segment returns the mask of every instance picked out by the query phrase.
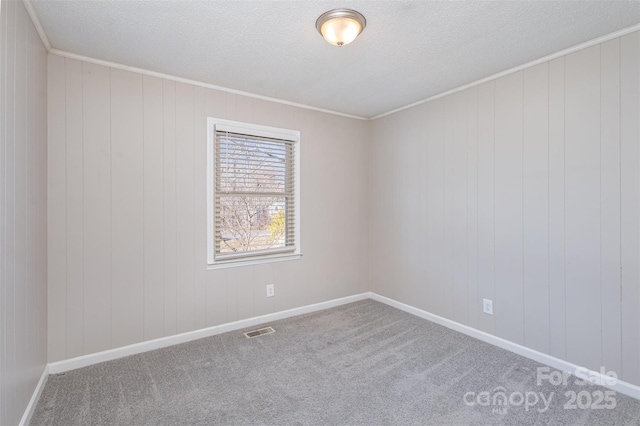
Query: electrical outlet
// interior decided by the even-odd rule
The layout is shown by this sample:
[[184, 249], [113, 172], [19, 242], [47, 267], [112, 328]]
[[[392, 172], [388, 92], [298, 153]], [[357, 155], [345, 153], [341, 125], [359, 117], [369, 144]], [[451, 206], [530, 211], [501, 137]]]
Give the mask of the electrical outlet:
[[493, 315], [493, 311], [492, 300], [487, 299], [483, 299], [483, 312], [490, 315]]
[[274, 284], [270, 284], [266, 286], [266, 296], [268, 297], [272, 297], [275, 295]]

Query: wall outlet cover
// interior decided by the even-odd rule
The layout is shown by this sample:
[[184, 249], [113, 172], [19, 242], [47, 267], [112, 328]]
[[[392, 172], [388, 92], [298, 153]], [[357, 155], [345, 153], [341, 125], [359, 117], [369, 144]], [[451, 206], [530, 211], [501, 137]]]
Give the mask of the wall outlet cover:
[[483, 299], [483, 312], [490, 315], [493, 315], [493, 311], [492, 300], [487, 299]]
[[273, 297], [275, 294], [274, 284], [270, 284], [266, 286], [266, 296], [269, 297]]

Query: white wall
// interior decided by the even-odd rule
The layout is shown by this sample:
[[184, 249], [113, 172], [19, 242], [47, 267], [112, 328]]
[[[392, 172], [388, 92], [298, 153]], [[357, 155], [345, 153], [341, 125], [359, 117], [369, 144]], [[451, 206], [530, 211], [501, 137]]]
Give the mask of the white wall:
[[[367, 122], [301, 109], [49, 55], [49, 362], [56, 361], [129, 344], [368, 291], [368, 199], [368, 147], [366, 139]], [[301, 131], [301, 180], [302, 260], [206, 271], [206, 120], [208, 116], [292, 129]], [[274, 282], [276, 297], [265, 298], [265, 285]]]
[[[373, 291], [525, 346], [595, 370], [603, 366], [616, 372], [623, 380], [640, 385], [640, 283], [639, 279], [640, 163], [640, 38], [637, 32], [374, 121], [370, 159], [371, 245], [370, 272]], [[493, 299], [494, 316], [482, 314], [482, 298]]]
[[47, 225], [46, 220], [46, 160], [47, 156], [46, 135], [46, 52], [21, 0], [2, 0], [0, 8], [0, 101], [0, 425], [11, 425], [19, 422], [33, 393], [47, 361], [46, 292]]

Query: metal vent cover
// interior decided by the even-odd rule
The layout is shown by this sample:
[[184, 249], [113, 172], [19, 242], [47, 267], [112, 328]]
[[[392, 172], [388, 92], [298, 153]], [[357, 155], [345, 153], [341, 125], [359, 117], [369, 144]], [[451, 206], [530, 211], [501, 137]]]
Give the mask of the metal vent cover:
[[250, 338], [257, 337], [263, 335], [274, 333], [276, 331], [271, 327], [265, 327], [263, 328], [254, 330], [246, 332], [244, 334], [246, 338]]

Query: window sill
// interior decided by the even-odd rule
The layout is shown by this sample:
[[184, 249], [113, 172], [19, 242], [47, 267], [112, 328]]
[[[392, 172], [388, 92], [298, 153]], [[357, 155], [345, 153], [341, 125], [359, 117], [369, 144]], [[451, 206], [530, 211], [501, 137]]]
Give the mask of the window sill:
[[302, 257], [302, 253], [286, 253], [284, 254], [276, 254], [268, 256], [263, 256], [255, 258], [247, 258], [233, 259], [222, 261], [207, 265], [207, 270], [214, 270], [235, 267], [255, 265], [275, 262], [297, 260]]

